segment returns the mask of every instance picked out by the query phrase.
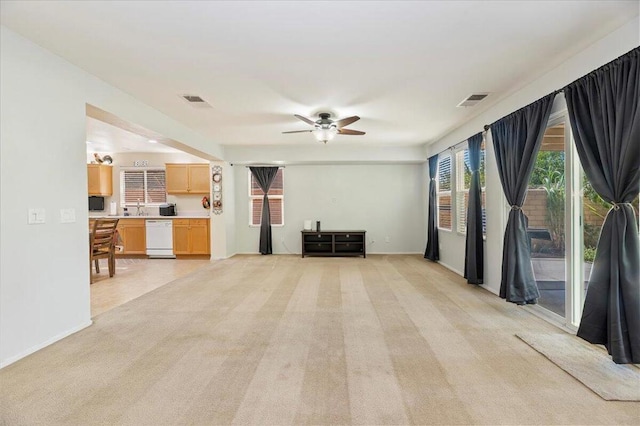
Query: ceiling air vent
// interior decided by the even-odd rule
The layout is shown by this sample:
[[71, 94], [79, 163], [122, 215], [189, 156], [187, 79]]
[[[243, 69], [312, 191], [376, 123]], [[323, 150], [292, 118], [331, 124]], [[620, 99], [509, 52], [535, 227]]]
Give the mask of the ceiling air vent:
[[489, 93], [474, 93], [469, 96], [462, 101], [462, 102], [457, 105], [457, 107], [470, 107], [474, 106], [481, 101], [487, 97]]
[[207, 103], [204, 99], [197, 95], [193, 95], [185, 94], [180, 96], [188, 103], [194, 107], [199, 108], [211, 108], [211, 105]]

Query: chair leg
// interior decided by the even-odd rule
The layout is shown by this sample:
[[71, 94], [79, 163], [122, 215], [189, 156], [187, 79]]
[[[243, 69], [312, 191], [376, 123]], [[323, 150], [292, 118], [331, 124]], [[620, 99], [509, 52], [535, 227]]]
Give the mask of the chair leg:
[[90, 270], [90, 284], [94, 283], [93, 282], [93, 267], [91, 258], [89, 262]]
[[113, 254], [114, 253], [111, 253], [108, 259], [109, 275], [111, 277], [113, 277], [115, 274], [115, 258]]
[[99, 263], [99, 259], [95, 259], [95, 263], [96, 273], [100, 274]]

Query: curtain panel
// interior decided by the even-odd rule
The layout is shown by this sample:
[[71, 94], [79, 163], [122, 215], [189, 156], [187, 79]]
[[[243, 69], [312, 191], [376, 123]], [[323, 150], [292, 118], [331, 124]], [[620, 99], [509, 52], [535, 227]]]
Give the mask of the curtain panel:
[[479, 174], [481, 146], [483, 141], [483, 136], [481, 132], [468, 139], [469, 165], [471, 175], [466, 222], [466, 236], [465, 259], [464, 276], [469, 284], [483, 284], [483, 279], [484, 254], [483, 233], [482, 210], [480, 172]]
[[272, 239], [269, 202], [267, 194], [279, 169], [278, 167], [250, 167], [250, 171], [258, 183], [264, 194], [263, 198], [261, 222], [259, 248], [260, 253], [264, 255], [272, 254]]
[[504, 236], [500, 297], [517, 304], [536, 304], [539, 297], [539, 293], [532, 269], [530, 248], [527, 235], [528, 219], [521, 209], [525, 199], [529, 179], [539, 150], [555, 96], [553, 93], [499, 120], [491, 125], [492, 136], [499, 176], [507, 201], [511, 207]]
[[640, 252], [638, 235], [637, 218], [631, 203], [638, 194], [640, 187], [640, 48], [635, 48], [627, 54], [572, 83], [564, 89], [572, 131], [579, 157], [587, 178], [596, 192], [606, 201], [613, 205], [603, 223], [589, 280], [581, 322], [577, 335], [592, 343], [605, 345], [615, 363], [640, 363]]
[[428, 236], [427, 246], [425, 251], [424, 258], [434, 261], [439, 260], [439, 245], [436, 219], [437, 209], [436, 177], [438, 164], [438, 153], [428, 159], [429, 169], [429, 193], [428, 216], [427, 230]]

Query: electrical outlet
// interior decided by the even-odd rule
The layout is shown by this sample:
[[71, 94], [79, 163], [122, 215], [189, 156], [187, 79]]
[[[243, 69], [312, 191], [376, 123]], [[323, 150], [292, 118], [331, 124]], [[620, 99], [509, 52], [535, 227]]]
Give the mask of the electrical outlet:
[[60, 223], [72, 223], [76, 222], [75, 211], [75, 209], [71, 208], [69, 209], [61, 209], [60, 212]]

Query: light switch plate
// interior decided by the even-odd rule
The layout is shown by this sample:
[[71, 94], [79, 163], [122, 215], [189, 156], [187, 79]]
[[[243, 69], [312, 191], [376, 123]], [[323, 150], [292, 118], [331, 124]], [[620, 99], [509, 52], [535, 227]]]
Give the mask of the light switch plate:
[[28, 211], [28, 224], [41, 224], [45, 223], [46, 218], [45, 213], [45, 209], [41, 208], [30, 208]]
[[60, 212], [60, 222], [63, 223], [74, 223], [76, 222], [75, 209], [71, 208], [67, 209], [61, 209]]

